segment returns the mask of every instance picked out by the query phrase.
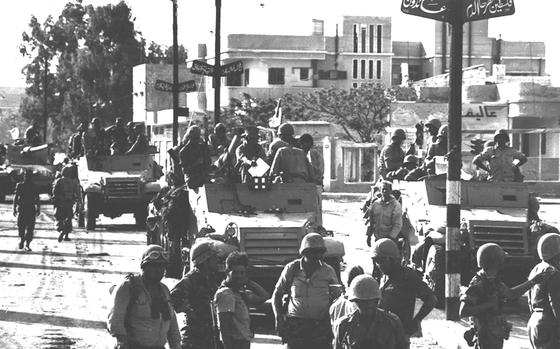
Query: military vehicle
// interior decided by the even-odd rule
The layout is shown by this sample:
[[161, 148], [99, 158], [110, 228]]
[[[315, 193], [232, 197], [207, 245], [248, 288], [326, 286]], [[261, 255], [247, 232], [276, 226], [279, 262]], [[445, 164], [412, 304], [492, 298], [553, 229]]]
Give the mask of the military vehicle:
[[[506, 271], [511, 270], [518, 276], [526, 276], [538, 259], [536, 247], [540, 234], [530, 232], [528, 215], [530, 203], [530, 193], [534, 192], [534, 184], [515, 182], [461, 181], [461, 212], [462, 230], [465, 234], [463, 242], [470, 245], [475, 249], [483, 244], [492, 242], [500, 245], [506, 253]], [[430, 228], [436, 229], [438, 226], [445, 225], [446, 213], [446, 181], [444, 176], [435, 176], [419, 182], [399, 182], [394, 186], [402, 192], [403, 209], [407, 212], [417, 232], [425, 232]]]
[[15, 188], [15, 184], [23, 178], [23, 172], [27, 170], [32, 171], [34, 175], [33, 179], [41, 194], [51, 194], [52, 186], [56, 173], [56, 167], [53, 162], [48, 143], [34, 147], [25, 146], [21, 139], [12, 144], [5, 145], [6, 149], [6, 162], [0, 166], [0, 201], [4, 201], [6, 195], [13, 194]]
[[83, 216], [86, 229], [94, 230], [96, 226], [96, 220], [100, 214], [112, 218], [117, 217], [125, 213], [133, 213], [137, 226], [144, 228], [148, 214], [148, 204], [152, 198], [160, 189], [160, 185], [157, 181], [161, 175], [159, 166], [154, 161], [151, 153], [140, 154], [101, 156], [90, 157], [82, 156], [77, 160], [80, 183], [84, 194]]

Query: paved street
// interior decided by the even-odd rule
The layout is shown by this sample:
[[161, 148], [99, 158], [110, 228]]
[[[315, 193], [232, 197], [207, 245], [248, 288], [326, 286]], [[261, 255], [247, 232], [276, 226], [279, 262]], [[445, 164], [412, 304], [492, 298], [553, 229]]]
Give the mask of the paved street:
[[[76, 229], [71, 242], [58, 243], [53, 223], [52, 206], [45, 204], [37, 226], [36, 238], [32, 244], [33, 252], [17, 251], [18, 240], [10, 204], [1, 204], [0, 212], [0, 287], [3, 291], [0, 295], [0, 348], [111, 348], [113, 341], [105, 329], [105, 322], [110, 286], [120, 281], [126, 273], [138, 271], [139, 257], [145, 245], [144, 233], [132, 228], [133, 217], [129, 214], [114, 220], [103, 219], [101, 227], [94, 232], [87, 233], [82, 229]], [[345, 260], [348, 267], [360, 263], [367, 270], [371, 269], [371, 262], [363, 241], [364, 229], [359, 208], [362, 203], [351, 199], [338, 200], [332, 198], [323, 201], [325, 227], [335, 231], [336, 236], [344, 240], [346, 251]], [[259, 319], [260, 326], [252, 348], [281, 348], [278, 338], [272, 335], [271, 322]], [[523, 343], [528, 344], [524, 328], [527, 315], [514, 317], [514, 330], [512, 345], [517, 348]], [[413, 348], [438, 348], [434, 338], [413, 339]], [[542, 210], [545, 219], [553, 214], [552, 205], [544, 205]], [[443, 315], [435, 313], [430, 326], [438, 325], [437, 317]], [[166, 284], [172, 286], [175, 280], [165, 279]], [[520, 307], [515, 305], [514, 312]]]

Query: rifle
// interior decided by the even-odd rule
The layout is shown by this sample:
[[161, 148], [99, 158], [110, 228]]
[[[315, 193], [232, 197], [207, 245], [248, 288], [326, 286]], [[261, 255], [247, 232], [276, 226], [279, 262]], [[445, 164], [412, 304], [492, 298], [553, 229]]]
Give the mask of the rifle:
[[218, 324], [218, 320], [217, 318], [215, 302], [212, 300], [210, 300], [210, 308], [212, 320], [212, 348], [215, 349], [221, 349], [224, 347], [221, 345], [220, 334]]

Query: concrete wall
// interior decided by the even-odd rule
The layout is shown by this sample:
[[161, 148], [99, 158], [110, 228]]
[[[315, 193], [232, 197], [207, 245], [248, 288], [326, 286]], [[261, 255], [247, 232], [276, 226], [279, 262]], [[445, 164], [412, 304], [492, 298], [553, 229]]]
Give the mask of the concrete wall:
[[[265, 59], [263, 60], [248, 59], [244, 60], [243, 59], [244, 69], [249, 69], [249, 87], [268, 87], [275, 88], [280, 86], [289, 87], [312, 87], [312, 76], [314, 73], [311, 68], [311, 60], [281, 59]], [[285, 68], [285, 85], [270, 85], [268, 80], [269, 74], [269, 68]], [[309, 68], [309, 78], [306, 80], [300, 80], [299, 71], [297, 68]], [[225, 83], [225, 77], [223, 80]]]

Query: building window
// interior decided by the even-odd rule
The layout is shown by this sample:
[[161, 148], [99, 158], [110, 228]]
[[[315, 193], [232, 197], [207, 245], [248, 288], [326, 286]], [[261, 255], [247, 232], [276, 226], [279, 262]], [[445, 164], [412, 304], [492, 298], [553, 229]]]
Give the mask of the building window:
[[545, 133], [543, 133], [539, 136], [541, 136], [541, 140], [540, 145], [541, 149], [540, 155], [546, 155], [547, 145], [547, 137], [546, 139], [547, 134]]
[[268, 79], [269, 86], [270, 85], [281, 85], [285, 84], [285, 69], [283, 68], [269, 68]]
[[353, 79], [357, 79], [358, 77], [358, 62], [355, 58], [353, 61], [353, 66], [352, 73]]
[[249, 86], [250, 80], [250, 70], [248, 69], [244, 69], [244, 84], [245, 86]]
[[361, 79], [365, 79], [366, 75], [366, 60], [361, 60], [361, 72], [360, 77]]
[[382, 25], [377, 25], [377, 53], [381, 53], [382, 51]]
[[374, 30], [374, 25], [370, 25], [369, 28], [369, 51], [370, 53], [374, 53], [374, 35], [375, 37]]
[[356, 24], [354, 24], [353, 27], [353, 52], [356, 53], [358, 52], [358, 32], [357, 34], [358, 29], [358, 25]]
[[357, 88], [358, 87], [358, 83], [354, 82], [352, 85], [353, 88]]
[[373, 79], [374, 73], [374, 62], [373, 60], [369, 60], [369, 74], [368, 78], [371, 79]]
[[226, 77], [226, 86], [242, 86], [242, 73], [240, 72], [238, 73], [228, 74]]
[[299, 71], [299, 76], [300, 80], [305, 81], [309, 80], [309, 68], [300, 68]]
[[377, 60], [376, 75], [376, 79], [381, 79], [382, 73], [382, 64], [381, 60]]
[[364, 53], [366, 52], [366, 47], [367, 47], [366, 43], [367, 39], [367, 31], [366, 27], [362, 27], [361, 30], [361, 52]]

